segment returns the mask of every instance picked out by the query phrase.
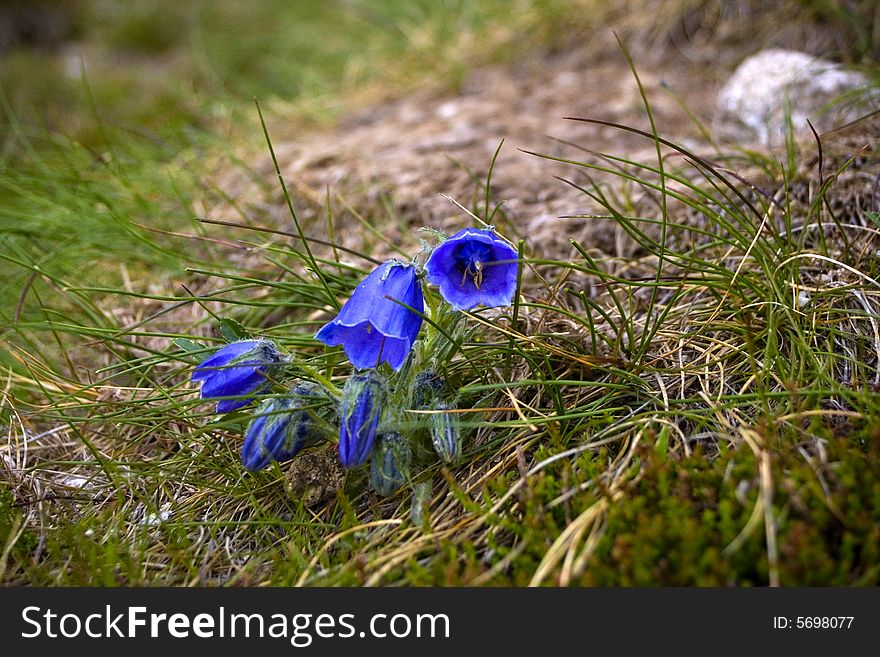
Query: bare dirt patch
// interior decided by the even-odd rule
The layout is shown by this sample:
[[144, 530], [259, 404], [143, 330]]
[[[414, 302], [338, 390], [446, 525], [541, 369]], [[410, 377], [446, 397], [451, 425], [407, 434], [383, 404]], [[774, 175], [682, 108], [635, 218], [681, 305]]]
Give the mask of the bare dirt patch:
[[[441, 194], [446, 194], [467, 207], [482, 207], [485, 178], [495, 149], [505, 140], [490, 184], [494, 203], [503, 200], [504, 228], [551, 255], [568, 254], [570, 238], [620, 256], [628, 247], [611, 223], [559, 217], [595, 211], [584, 194], [553, 176], [572, 178], [572, 167], [539, 158], [519, 149], [581, 160], [591, 157], [585, 150], [624, 154], [635, 161], [654, 157], [654, 142], [613, 128], [571, 121], [563, 117], [592, 117], [651, 130], [636, 80], [620, 52], [609, 52], [598, 60], [583, 50], [535, 58], [518, 65], [474, 70], [454, 95], [427, 88], [399, 100], [358, 111], [329, 131], [289, 135], [282, 124], [270, 127], [282, 172], [295, 194], [299, 213], [317, 232], [326, 218], [326, 200], [329, 189], [338, 243], [349, 248], [381, 250], [362, 229], [346, 229], [355, 210], [380, 229], [389, 242], [411, 249], [417, 228], [425, 225], [451, 232], [473, 222]], [[699, 134], [680, 102], [706, 121], [711, 116], [714, 95], [723, 73], [678, 56], [639, 67], [639, 76], [650, 101], [659, 132], [666, 138], [688, 140]], [[290, 221], [277, 185], [259, 186], [236, 170], [222, 175], [220, 186], [235, 203], [218, 203], [207, 212], [208, 219], [241, 221], [241, 211], [273, 215], [281, 226]], [[257, 152], [243, 157], [262, 181], [273, 181], [273, 164], [262, 144], [253, 143], [248, 147]]]

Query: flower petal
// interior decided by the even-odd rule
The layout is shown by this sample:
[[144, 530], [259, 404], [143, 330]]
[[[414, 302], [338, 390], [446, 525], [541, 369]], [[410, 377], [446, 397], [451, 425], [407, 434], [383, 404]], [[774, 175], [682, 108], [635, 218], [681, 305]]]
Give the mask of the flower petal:
[[205, 399], [247, 394], [265, 382], [265, 375], [254, 366], [237, 366], [222, 370], [217, 370], [213, 376], [203, 382], [201, 390], [201, 397]]
[[380, 332], [371, 321], [364, 321], [354, 326], [347, 326], [335, 323], [326, 324], [315, 337], [329, 346], [342, 346], [353, 366], [358, 369], [366, 369], [375, 367], [386, 361], [395, 371], [402, 366], [414, 341], [406, 337], [387, 336]]
[[217, 370], [217, 368], [224, 366], [234, 359], [239, 357], [258, 346], [260, 341], [256, 340], [244, 340], [237, 342], [231, 343], [219, 349], [213, 354], [198, 365], [194, 370], [192, 376], [192, 380], [197, 381], [206, 379], [212, 376]]
[[268, 415], [256, 415], [248, 427], [241, 453], [241, 460], [244, 467], [250, 471], [256, 471], [266, 467], [271, 461], [271, 457], [263, 447], [263, 436], [268, 419]]

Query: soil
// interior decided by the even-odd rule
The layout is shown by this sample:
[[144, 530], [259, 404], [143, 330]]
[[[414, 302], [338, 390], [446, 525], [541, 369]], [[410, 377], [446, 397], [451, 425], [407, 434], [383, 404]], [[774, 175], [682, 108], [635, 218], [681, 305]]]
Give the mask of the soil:
[[[569, 239], [622, 256], [628, 247], [612, 222], [562, 217], [596, 211], [584, 193], [555, 178], [561, 177], [584, 184], [583, 172], [570, 165], [554, 162], [523, 151], [579, 160], [596, 159], [584, 150], [609, 153], [636, 161], [657, 162], [654, 141], [613, 128], [569, 120], [564, 117], [597, 118], [651, 131], [639, 87], [621, 52], [609, 52], [600, 59], [576, 50], [534, 58], [518, 65], [473, 70], [454, 94], [425, 88], [399, 100], [356, 111], [330, 130], [284, 136], [284, 126], [270, 126], [283, 177], [294, 193], [297, 210], [314, 237], [326, 237], [326, 198], [330, 191], [337, 243], [350, 248], [367, 250], [377, 258], [385, 255], [364, 230], [344, 230], [353, 208], [373, 225], [380, 225], [388, 243], [409, 249], [417, 243], [416, 229], [425, 225], [451, 233], [475, 222], [445, 196], [484, 216], [484, 184], [494, 152], [504, 141], [491, 179], [492, 203], [503, 202], [500, 227], [511, 237], [526, 237], [534, 248], [562, 257], [570, 252]], [[714, 108], [715, 93], [726, 72], [707, 67], [677, 55], [636, 67], [661, 135], [690, 145], [700, 134], [688, 111], [708, 125]], [[256, 184], [239, 170], [229, 171], [220, 186], [234, 203], [220, 202], [206, 212], [207, 218], [240, 222], [242, 210], [250, 216], [268, 213], [282, 226], [290, 226], [290, 218], [274, 178], [272, 162], [263, 144], [251, 144], [255, 152], [242, 157], [265, 185]]]

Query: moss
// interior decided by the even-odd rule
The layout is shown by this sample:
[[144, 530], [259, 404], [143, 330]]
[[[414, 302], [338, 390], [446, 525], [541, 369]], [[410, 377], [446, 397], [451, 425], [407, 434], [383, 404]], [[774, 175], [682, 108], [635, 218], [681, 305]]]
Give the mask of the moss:
[[[759, 485], [754, 453], [744, 444], [715, 459], [698, 454], [680, 461], [662, 460], [645, 453], [643, 474], [622, 499], [610, 506], [605, 531], [581, 585], [766, 585], [769, 571], [763, 522], [735, 552], [724, 552], [748, 521], [757, 497]], [[780, 582], [784, 585], [877, 585], [880, 544], [880, 475], [873, 427], [844, 438], [825, 430], [826, 465], [809, 464], [795, 444], [796, 433], [779, 436], [781, 446], [772, 454], [773, 506], [779, 549]]]
[[[681, 461], [653, 457], [650, 452], [643, 453], [643, 474], [623, 497], [610, 506], [605, 532], [599, 543], [593, 561], [580, 583], [605, 586], [696, 585], [754, 584], [766, 580], [766, 568], [762, 559], [763, 544], [749, 540], [735, 555], [724, 557], [722, 552], [736, 537], [749, 518], [756, 497], [755, 462], [748, 447], [729, 452], [727, 456], [713, 460], [698, 453]], [[751, 489], [745, 505], [736, 497], [736, 489], [744, 481]]]

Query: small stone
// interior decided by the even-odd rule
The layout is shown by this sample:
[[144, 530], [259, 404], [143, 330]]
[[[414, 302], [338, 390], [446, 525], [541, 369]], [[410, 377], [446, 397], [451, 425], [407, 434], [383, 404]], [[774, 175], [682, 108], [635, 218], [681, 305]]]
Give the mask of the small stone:
[[309, 508], [317, 507], [335, 496], [337, 489], [341, 488], [344, 477], [344, 470], [339, 461], [335, 445], [329, 445], [303, 452], [291, 461], [285, 476], [286, 489], [289, 495], [295, 498], [302, 499], [305, 506]]
[[786, 116], [790, 111], [792, 127], [797, 135], [810, 135], [808, 119], [820, 134], [858, 118], [880, 106], [880, 98], [876, 92], [869, 93], [869, 79], [861, 73], [846, 70], [836, 63], [796, 51], [768, 49], [751, 56], [741, 63], [719, 92], [714, 120], [714, 133], [719, 140], [745, 143], [756, 142], [766, 147], [773, 147], [785, 144]]

